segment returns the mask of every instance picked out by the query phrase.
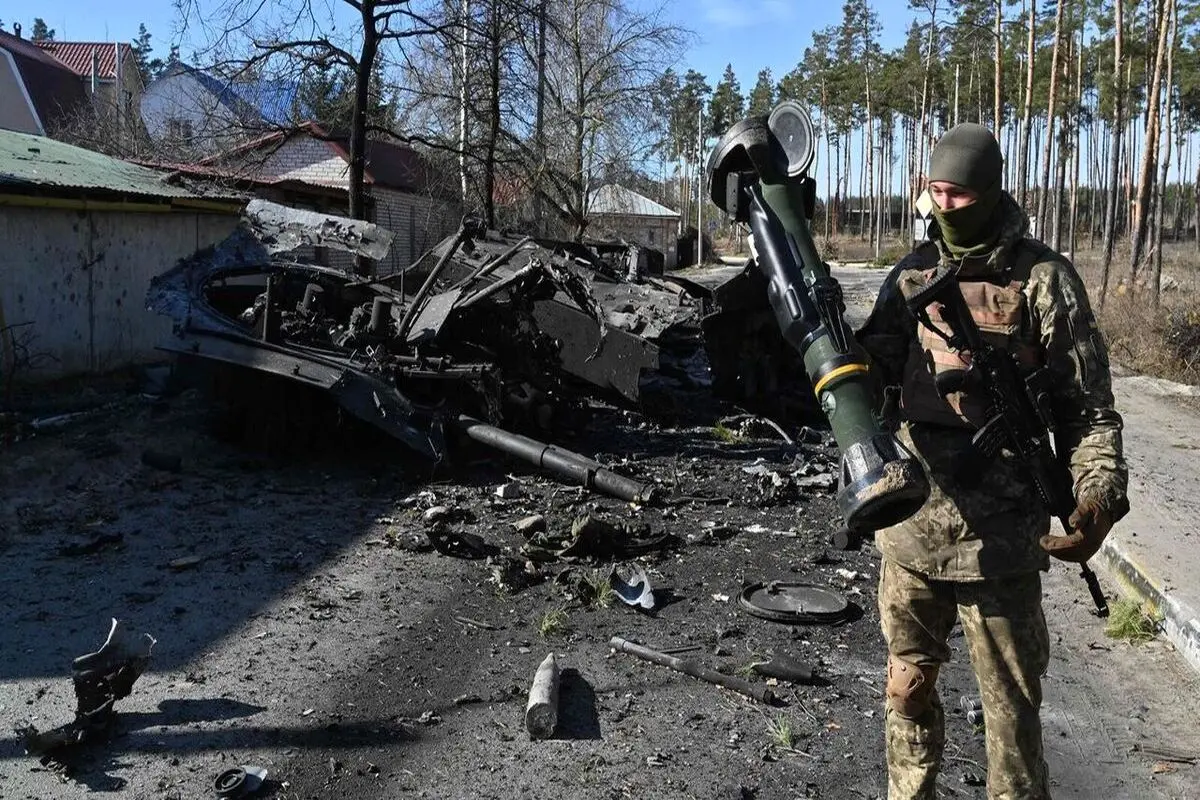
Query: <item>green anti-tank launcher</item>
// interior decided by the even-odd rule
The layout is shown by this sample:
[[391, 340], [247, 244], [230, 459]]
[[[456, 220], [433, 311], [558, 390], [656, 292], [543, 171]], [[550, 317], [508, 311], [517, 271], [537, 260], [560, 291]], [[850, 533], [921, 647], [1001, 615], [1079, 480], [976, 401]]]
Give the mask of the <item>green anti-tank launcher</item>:
[[874, 412], [874, 393], [867, 357], [843, 317], [844, 305], [840, 286], [818, 255], [809, 227], [815, 201], [815, 181], [807, 174], [815, 156], [812, 120], [801, 106], [790, 101], [778, 105], [768, 116], [753, 116], [734, 125], [718, 144], [707, 163], [711, 199], [740, 222], [748, 223], [752, 230], [756, 265], [769, 282], [768, 297], [785, 340], [800, 353], [807, 373], [841, 451], [840, 487], [837, 498], [846, 526], [852, 531], [874, 531], [897, 523], [917, 512], [929, 495], [929, 485], [920, 464], [880, 424]]

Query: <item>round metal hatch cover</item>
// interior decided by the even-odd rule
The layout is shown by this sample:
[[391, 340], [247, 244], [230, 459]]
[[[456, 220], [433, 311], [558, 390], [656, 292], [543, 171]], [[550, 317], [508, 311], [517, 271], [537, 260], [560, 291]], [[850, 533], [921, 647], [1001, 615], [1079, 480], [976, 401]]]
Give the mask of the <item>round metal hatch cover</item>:
[[843, 596], [828, 589], [805, 583], [786, 581], [772, 581], [748, 585], [739, 596], [739, 605], [751, 614], [769, 620], [791, 624], [832, 624], [848, 618], [850, 611], [850, 604]]

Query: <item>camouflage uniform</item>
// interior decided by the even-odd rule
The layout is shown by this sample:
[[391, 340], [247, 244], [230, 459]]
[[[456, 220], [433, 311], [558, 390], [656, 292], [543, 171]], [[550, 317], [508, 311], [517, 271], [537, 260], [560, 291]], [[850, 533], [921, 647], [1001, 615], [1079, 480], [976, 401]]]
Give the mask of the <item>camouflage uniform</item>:
[[[933, 390], [929, 362], [951, 355], [931, 353], [904, 302], [904, 290], [950, 254], [941, 241], [924, 245], [899, 264], [887, 278], [871, 316], [858, 335], [884, 384], [902, 387], [897, 437], [918, 457], [931, 480], [931, 497], [917, 514], [875, 535], [884, 559], [879, 588], [879, 609], [889, 652], [889, 672], [912, 670], [913, 684], [926, 694], [917, 712], [889, 696], [885, 719], [890, 798], [932, 798], [944, 742], [944, 715], [934, 687], [938, 666], [949, 659], [948, 637], [956, 616], [961, 622], [983, 700], [988, 758], [989, 798], [1049, 798], [1040, 727], [1041, 677], [1048, 664], [1048, 638], [1041, 606], [1040, 571], [1048, 568], [1048, 558], [1038, 539], [1050, 529], [1048, 512], [1021, 466], [1006, 452], [979, 468], [967, 457], [975, 427], [969, 395], [939, 396]], [[963, 260], [958, 269], [965, 297], [970, 283], [986, 284], [985, 301], [996, 314], [971, 308], [978, 321], [994, 317], [1001, 325], [980, 325], [993, 343], [1000, 342], [1023, 361], [1026, 354], [1053, 372], [1059, 452], [1068, 453], [1076, 497], [1097, 496], [1117, 519], [1127, 511], [1120, 417], [1114, 409], [1108, 360], [1083, 284], [1068, 260], [1027, 236], [1028, 219], [1009, 195], [1002, 193], [1003, 228], [995, 248], [985, 257]]]

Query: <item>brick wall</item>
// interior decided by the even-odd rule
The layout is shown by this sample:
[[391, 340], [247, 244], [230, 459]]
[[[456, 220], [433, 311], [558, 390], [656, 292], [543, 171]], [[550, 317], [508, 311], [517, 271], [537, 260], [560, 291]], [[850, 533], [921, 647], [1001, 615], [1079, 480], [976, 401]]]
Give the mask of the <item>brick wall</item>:
[[304, 136], [298, 136], [290, 139], [265, 156], [260, 168], [260, 174], [298, 180], [323, 185], [346, 187], [348, 179], [348, 164], [330, 143]]
[[439, 241], [457, 230], [462, 216], [456, 205], [424, 196], [382, 187], [371, 187], [370, 192], [375, 201], [375, 223], [393, 232], [395, 237], [388, 257], [379, 264], [379, 274], [384, 275], [394, 273], [408, 266]]

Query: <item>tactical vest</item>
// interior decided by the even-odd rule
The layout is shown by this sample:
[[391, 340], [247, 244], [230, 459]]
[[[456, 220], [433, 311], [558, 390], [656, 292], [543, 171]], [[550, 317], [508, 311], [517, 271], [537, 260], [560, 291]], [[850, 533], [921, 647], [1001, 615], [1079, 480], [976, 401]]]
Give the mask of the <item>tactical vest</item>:
[[[1032, 322], [1023, 290], [1037, 257], [1046, 252], [1045, 246], [1034, 240], [1026, 239], [1017, 244], [1012, 265], [998, 275], [976, 278], [960, 278], [959, 284], [966, 305], [988, 344], [1014, 354], [1023, 372], [1027, 374], [1042, 365], [1044, 355], [1037, 332], [1032, 329]], [[915, 338], [910, 345], [903, 374], [900, 405], [902, 418], [908, 421], [971, 429], [981, 428], [991, 416], [990, 399], [978, 389], [950, 393], [944, 397], [937, 390], [934, 377], [941, 372], [966, 369], [971, 363], [970, 352], [953, 352], [944, 340], [917, 321]], [[948, 336], [949, 331], [940, 314], [940, 308], [934, 304], [929, 310], [931, 321]], [[927, 277], [932, 275], [933, 269], [927, 257], [922, 259]]]

